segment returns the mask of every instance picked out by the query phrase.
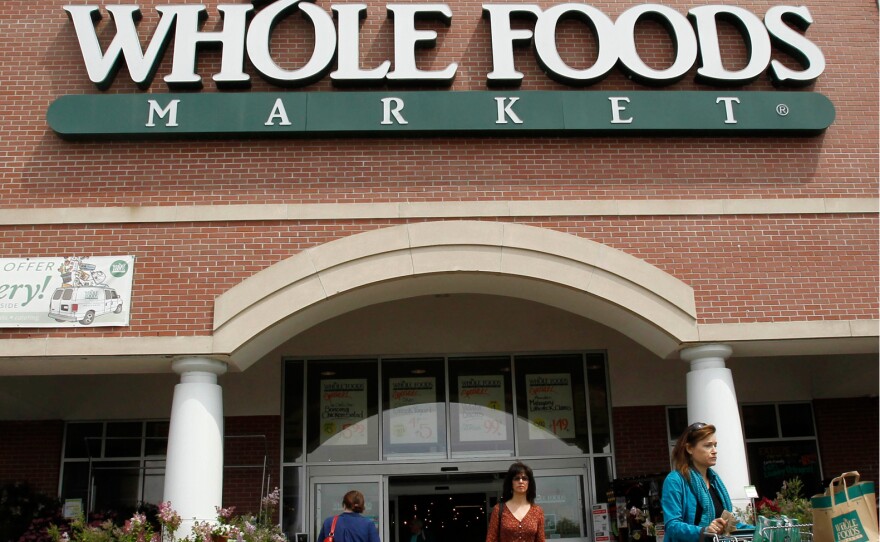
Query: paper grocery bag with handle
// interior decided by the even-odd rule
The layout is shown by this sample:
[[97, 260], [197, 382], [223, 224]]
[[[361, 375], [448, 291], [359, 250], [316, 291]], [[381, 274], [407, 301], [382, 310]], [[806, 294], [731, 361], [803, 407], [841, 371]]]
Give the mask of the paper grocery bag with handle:
[[811, 501], [813, 516], [813, 542], [877, 542], [879, 534], [874, 482], [860, 482], [860, 474], [854, 471], [842, 474], [834, 479], [824, 493], [812, 497]]

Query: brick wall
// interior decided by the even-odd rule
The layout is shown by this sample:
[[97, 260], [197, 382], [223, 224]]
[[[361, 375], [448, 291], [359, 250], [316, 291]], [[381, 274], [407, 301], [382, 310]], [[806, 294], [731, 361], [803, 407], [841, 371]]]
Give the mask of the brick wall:
[[880, 480], [878, 473], [878, 451], [880, 444], [880, 421], [878, 421], [878, 397], [869, 398], [819, 399], [813, 401], [814, 413], [818, 433], [820, 437], [819, 444], [823, 474], [826, 479], [830, 479], [844, 472], [859, 471], [862, 480], [874, 481], [876, 486]]
[[[836, 106], [837, 120], [824, 136], [803, 138], [531, 137], [479, 138], [248, 140], [66, 143], [46, 126], [45, 113], [50, 101], [65, 94], [97, 93], [86, 72], [73, 27], [62, 7], [67, 0], [43, 1], [8, 0], [0, 3], [0, 31], [17, 39], [4, 42], [0, 73], [5, 84], [5, 107], [0, 114], [7, 135], [3, 137], [4, 183], [0, 184], [0, 207], [45, 207], [196, 204], [470, 200], [797, 197], [877, 196], [877, 10], [825, 0], [807, 2], [814, 21], [805, 35], [823, 51], [828, 65], [824, 73], [810, 89], [827, 95]], [[458, 61], [460, 67], [450, 90], [486, 90], [486, 74], [492, 70], [489, 24], [481, 16], [481, 2], [455, 0], [451, 25], [424, 23], [439, 32], [437, 47], [418, 52], [419, 67], [430, 71]], [[370, 0], [361, 35], [364, 68], [393, 57], [393, 25], [387, 18], [384, 2]], [[301, 16], [289, 17], [273, 31], [273, 50], [284, 67], [302, 66], [310, 56], [311, 27]], [[561, 56], [575, 68], [587, 68], [595, 53], [593, 38], [581, 22], [569, 21], [560, 24], [558, 38]], [[640, 55], [658, 68], [667, 66], [673, 55], [672, 41], [658, 23], [641, 21], [637, 39]], [[525, 74], [522, 90], [573, 90], [546, 77], [529, 46], [515, 51], [516, 68]], [[726, 67], [736, 69], [743, 66], [746, 46], [730, 24], [719, 22]], [[196, 63], [207, 93], [218, 90], [210, 77], [218, 71], [219, 51], [201, 51]], [[586, 90], [645, 90], [616, 69]], [[138, 26], [145, 41], [159, 22], [155, 6], [169, 3], [164, 0], [139, 0], [143, 19]], [[169, 92], [161, 78], [172, 70], [170, 46], [149, 91]], [[141, 93], [122, 68], [109, 93]], [[591, 2], [613, 19], [632, 4], [607, 1]], [[696, 67], [682, 80], [666, 90], [706, 90], [711, 88], [694, 82]], [[218, 0], [207, 1], [206, 32], [219, 28]], [[285, 90], [266, 82], [247, 64], [254, 92]], [[105, 46], [114, 35], [110, 18], [105, 11], [98, 30]], [[771, 3], [744, 0], [735, 3], [762, 17]], [[670, 0], [662, 3], [683, 13], [698, 4], [685, 0]], [[743, 90], [773, 90], [768, 76], [761, 77]], [[302, 89], [306, 91], [333, 91], [328, 77]], [[773, 58], [793, 66], [792, 57], [775, 49]], [[378, 84], [368, 90], [410, 87]], [[559, 2], [544, 0], [535, 3], [546, 8]]]
[[63, 436], [63, 422], [59, 421], [0, 421], [0, 484], [11, 482], [25, 482], [36, 492], [51, 496], [57, 496], [58, 492]]
[[[240, 513], [255, 512], [259, 510], [263, 477], [262, 467], [235, 468], [231, 465], [262, 465], [265, 456], [267, 460], [268, 490], [280, 485], [280, 417], [275, 416], [229, 417], [225, 419], [226, 439], [223, 502], [225, 506], [235, 506]], [[58, 489], [64, 425], [63, 421], [0, 421], [0, 484], [11, 482], [26, 482], [34, 491], [53, 496], [57, 495]], [[236, 438], [245, 435], [261, 438]]]
[[[0, 208], [15, 208], [200, 205], [525, 200], [876, 198], [878, 194], [877, 10], [819, 0], [808, 3], [815, 22], [805, 34], [826, 56], [827, 70], [809, 90], [824, 93], [836, 104], [837, 118], [827, 133], [812, 138], [590, 137], [238, 139], [207, 141], [134, 141], [67, 142], [52, 133], [45, 120], [47, 106], [61, 95], [99, 92], [88, 78], [72, 25], [58, 0], [37, 3], [12, 0], [0, 3], [0, 33], [17, 37], [0, 45], [0, 79], [7, 81], [0, 119], [5, 131], [0, 141]], [[864, 214], [674, 217], [538, 217], [511, 221], [568, 232], [630, 253], [694, 286], [700, 324], [868, 319], [879, 313], [877, 213]], [[131, 327], [121, 329], [2, 330], [0, 337], [210, 335], [215, 297], [254, 273], [310, 247], [359, 232], [402, 223], [394, 220], [347, 220], [223, 222], [220, 209], [215, 223], [0, 226], [0, 255], [34, 256], [134, 254], [138, 261]], [[419, 68], [429, 70], [460, 63], [451, 91], [484, 90], [491, 66], [491, 36], [479, 2], [455, 0], [451, 25], [423, 23], [439, 32], [437, 47], [418, 52]], [[361, 36], [364, 67], [393, 57], [393, 25], [387, 18], [384, 2], [369, 1]], [[303, 16], [288, 17], [273, 32], [273, 50], [286, 67], [299, 66], [310, 58], [311, 29]], [[594, 41], [581, 22], [564, 21], [557, 32], [561, 56], [575, 68], [584, 68], [595, 53]], [[661, 67], [675, 56], [671, 41], [659, 23], [641, 20], [637, 40], [641, 57]], [[521, 90], [576, 90], [548, 79], [528, 46], [515, 50], [516, 68], [525, 74]], [[743, 66], [747, 48], [731, 24], [719, 22], [726, 68]], [[203, 48], [196, 62], [207, 92], [218, 92], [211, 78], [219, 67], [220, 53]], [[158, 24], [160, 0], [138, 1], [143, 17], [138, 27], [145, 41]], [[645, 90], [617, 70], [586, 90]], [[172, 49], [168, 50], [149, 91], [169, 92], [161, 77], [171, 71]], [[686, 78], [664, 89], [674, 91], [713, 90], [694, 81], [696, 66]], [[138, 93], [123, 67], [108, 93]], [[206, 32], [219, 27], [218, 0], [208, 1]], [[629, 5], [606, 1], [592, 4], [614, 19]], [[248, 67], [254, 92], [280, 91]], [[107, 15], [97, 30], [105, 46], [115, 32]], [[742, 87], [742, 91], [773, 90], [767, 76]], [[762, 17], [768, 4], [746, 0], [736, 3]], [[327, 77], [301, 90], [335, 92]], [[683, 13], [695, 4], [682, 0], [663, 3]], [[773, 57], [791, 65], [792, 59], [777, 49]]]
[[[279, 416], [250, 416], [246, 417], [225, 417], [224, 476], [223, 507], [235, 506], [237, 513], [256, 513], [260, 510], [261, 488], [266, 493], [280, 486], [280, 434], [281, 420]], [[265, 458], [267, 467], [264, 474], [262, 466]]]
[[[878, 451], [880, 444], [880, 422], [878, 418], [878, 398], [818, 399], [813, 401], [822, 469], [825, 479], [829, 479], [844, 472], [857, 470], [863, 479], [878, 483]], [[666, 434], [666, 415], [664, 406], [640, 406], [636, 407], [619, 407], [612, 409], [617, 473], [618, 479], [669, 471], [669, 446]]]
[[[46, 126], [45, 113], [50, 102], [61, 95], [99, 92], [88, 80], [72, 25], [62, 8], [66, 0], [39, 2], [11, 0], [0, 3], [0, 31], [18, 38], [5, 43], [0, 68], [6, 87], [6, 108], [0, 113], [7, 135], [3, 138], [4, 182], [0, 187], [0, 207], [45, 207], [197, 204], [471, 200], [798, 197], [877, 196], [877, 10], [825, 0], [807, 3], [815, 21], [805, 34], [826, 54], [827, 70], [810, 89], [828, 95], [836, 105], [837, 119], [825, 136], [802, 138], [613, 138], [609, 137], [358, 139], [113, 142], [71, 143], [60, 140]], [[484, 90], [491, 66], [490, 35], [479, 2], [458, 0], [449, 4], [454, 14], [451, 26], [427, 24], [440, 32], [437, 48], [419, 52], [420, 69], [438, 69], [459, 61], [459, 70], [451, 90]], [[361, 34], [364, 67], [392, 57], [392, 25], [387, 20], [383, 2], [371, 1]], [[286, 66], [299, 66], [308, 59], [310, 28], [299, 16], [286, 19], [273, 33], [273, 44]], [[574, 66], [584, 67], [593, 52], [592, 38], [580, 23], [570, 21], [560, 25], [560, 54]], [[639, 24], [640, 55], [662, 64], [671, 58], [672, 44], [660, 25], [646, 21]], [[570, 89], [545, 77], [529, 47], [516, 50], [516, 67], [525, 74], [522, 90]], [[733, 70], [742, 62], [745, 46], [728, 24], [720, 23], [727, 66]], [[206, 50], [197, 59], [206, 92], [217, 91], [210, 75], [216, 72], [220, 53]], [[615, 69], [608, 77], [587, 90], [646, 90]], [[144, 17], [139, 26], [146, 38], [159, 22], [155, 7], [167, 1], [138, 1]], [[150, 90], [167, 93], [162, 77], [170, 72], [170, 47]], [[122, 69], [110, 92], [140, 92]], [[608, 1], [591, 3], [613, 18], [630, 4]], [[668, 90], [708, 89], [693, 81], [696, 69]], [[249, 68], [253, 91], [279, 91]], [[218, 27], [217, 1], [207, 1], [208, 29]], [[769, 5], [753, 1], [736, 2], [761, 17]], [[745, 90], [772, 90], [770, 80], [762, 76]], [[99, 31], [103, 40], [112, 37], [110, 17], [104, 16]], [[301, 90], [332, 91], [328, 77]], [[695, 3], [676, 0], [663, 3], [684, 13]], [[773, 57], [791, 63], [788, 56], [776, 50]], [[546, 8], [556, 2], [537, 2]]]
[[666, 472], [670, 470], [669, 449], [667, 434], [666, 410], [664, 406], [641, 406], [637, 407], [615, 407], [612, 412], [613, 420], [617, 478], [626, 478]]
[[[799, 215], [766, 217], [649, 217], [639, 218], [615, 217], [532, 219], [507, 219], [511, 222], [558, 230], [602, 243], [631, 254], [683, 280], [694, 288], [700, 323], [731, 323], [875, 318], [880, 304], [878, 277], [878, 224], [877, 215]], [[208, 335], [212, 330], [214, 298], [260, 270], [307, 249], [349, 235], [405, 223], [401, 220], [339, 220], [331, 222], [258, 222], [158, 225], [131, 224], [124, 227], [93, 227], [85, 231], [78, 226], [0, 227], [0, 254], [55, 256], [69, 252], [72, 245], [82, 254], [134, 254], [137, 259], [137, 284], [133, 293], [131, 323], [126, 329], [90, 328], [35, 329], [11, 328], [0, 330], [0, 338], [9, 337]]]

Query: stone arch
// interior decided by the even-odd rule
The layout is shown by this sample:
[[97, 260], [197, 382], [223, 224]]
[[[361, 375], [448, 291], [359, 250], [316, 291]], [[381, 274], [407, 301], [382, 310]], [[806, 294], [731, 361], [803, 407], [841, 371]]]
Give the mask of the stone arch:
[[422, 295], [453, 293], [480, 293], [507, 296], [535, 301], [575, 313], [616, 329], [663, 358], [676, 351], [683, 342], [697, 341], [696, 311], [693, 290], [683, 282], [644, 261], [610, 247], [572, 235], [536, 227], [508, 223], [476, 221], [443, 221], [407, 224], [361, 233], [306, 250], [257, 273], [217, 298], [214, 317], [214, 352], [229, 354], [233, 363], [243, 370], [289, 338], [329, 318], [373, 304]]

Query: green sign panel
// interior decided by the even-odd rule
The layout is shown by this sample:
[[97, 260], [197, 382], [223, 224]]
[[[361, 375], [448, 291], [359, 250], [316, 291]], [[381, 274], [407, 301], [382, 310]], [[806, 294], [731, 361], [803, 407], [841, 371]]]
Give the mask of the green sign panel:
[[47, 115], [50, 127], [62, 137], [72, 139], [129, 139], [185, 137], [191, 138], [272, 136], [285, 137], [382, 135], [400, 137], [411, 135], [457, 134], [462, 135], [636, 135], [670, 134], [679, 135], [807, 135], [821, 133], [835, 120], [834, 106], [823, 94], [808, 92], [623, 91], [619, 92], [577, 91], [472, 91], [334, 92], [220, 93], [189, 93], [62, 96], [50, 105]]

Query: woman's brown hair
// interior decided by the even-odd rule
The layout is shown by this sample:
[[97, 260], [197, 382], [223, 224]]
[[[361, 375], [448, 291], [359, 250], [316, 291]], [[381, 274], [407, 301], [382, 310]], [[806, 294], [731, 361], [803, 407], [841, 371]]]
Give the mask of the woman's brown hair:
[[716, 429], [714, 425], [698, 422], [687, 427], [677, 440], [672, 453], [672, 468], [682, 474], [687, 481], [690, 482], [690, 469], [692, 465], [691, 458], [687, 451], [687, 445], [693, 446], [702, 440], [715, 433]]
[[353, 490], [348, 492], [344, 495], [342, 503], [344, 507], [356, 513], [362, 513], [365, 509], [365, 502], [364, 495], [360, 492], [356, 490]]
[[525, 475], [529, 479], [526, 495], [526, 500], [533, 505], [536, 497], [536, 484], [532, 469], [522, 462], [515, 462], [510, 467], [503, 480], [502, 493], [502, 500], [506, 501], [511, 499], [513, 495], [513, 478], [519, 475]]

